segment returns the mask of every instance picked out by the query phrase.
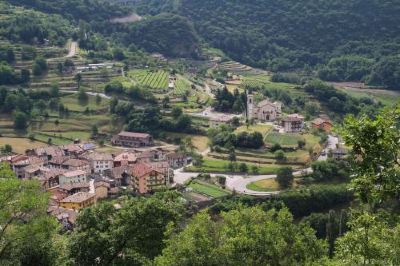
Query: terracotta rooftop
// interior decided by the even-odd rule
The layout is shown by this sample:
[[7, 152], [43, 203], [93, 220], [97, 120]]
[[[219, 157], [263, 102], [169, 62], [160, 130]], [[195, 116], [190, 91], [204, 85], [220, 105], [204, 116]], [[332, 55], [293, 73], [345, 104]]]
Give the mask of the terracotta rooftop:
[[64, 154], [64, 152], [60, 147], [56, 146], [50, 146], [46, 147], [43, 147], [35, 149], [34, 152], [39, 156], [47, 155], [51, 155], [53, 157], [59, 156], [63, 156]]
[[88, 162], [83, 160], [77, 159], [68, 159], [67, 161], [63, 162], [63, 166], [64, 165], [75, 167], [79, 167], [83, 166], [88, 165]]
[[87, 173], [81, 170], [76, 170], [74, 171], [69, 171], [64, 173], [63, 175], [66, 177], [73, 177], [81, 175], [85, 175]]
[[327, 123], [331, 124], [332, 123], [328, 120], [326, 120], [321, 118], [317, 118], [313, 120], [312, 123], [312, 124], [319, 125], [324, 124], [322, 123]]
[[83, 148], [81, 148], [79, 144], [70, 144], [62, 146], [63, 149], [68, 151], [69, 152], [82, 152], [84, 151]]
[[139, 164], [134, 165], [132, 171], [132, 175], [136, 177], [141, 177], [146, 175], [150, 173], [154, 170], [151, 166], [148, 165], [143, 163], [139, 163]]
[[69, 157], [63, 156], [55, 156], [48, 162], [52, 164], [56, 164], [60, 165], [64, 162], [69, 159]]
[[129, 161], [133, 162], [137, 160], [136, 154], [129, 152], [124, 152], [118, 155], [114, 158], [114, 161]]
[[43, 164], [44, 162], [43, 160], [35, 156], [29, 156], [27, 159], [19, 161], [15, 163], [14, 164], [14, 165], [19, 166], [29, 165], [38, 164]]
[[78, 192], [60, 201], [63, 203], [80, 203], [90, 199], [96, 196], [94, 195], [96, 194], [84, 192]]

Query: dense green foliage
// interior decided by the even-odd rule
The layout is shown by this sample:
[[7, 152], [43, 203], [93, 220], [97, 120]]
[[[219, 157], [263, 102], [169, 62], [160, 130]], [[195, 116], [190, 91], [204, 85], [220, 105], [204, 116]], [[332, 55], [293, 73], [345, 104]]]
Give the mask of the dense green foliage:
[[[240, 1], [224, 0], [218, 1], [208, 0], [202, 1], [190, 0], [176, 1], [172, 0], [156, 1], [147, 1], [139, 1], [138, 8], [139, 12], [156, 15], [161, 12], [171, 12], [180, 14], [189, 18], [194, 24], [197, 31], [211, 46], [221, 49], [232, 59], [251, 65], [277, 71], [284, 71], [296, 69], [303, 69], [307, 71], [311, 68], [320, 70], [320, 78], [337, 81], [351, 81], [368, 80], [370, 75], [374, 75], [374, 69], [380, 65], [382, 57], [398, 54], [400, 50], [399, 40], [400, 30], [397, 26], [400, 22], [398, 14], [400, 10], [400, 4], [394, 1], [371, 0], [367, 1], [353, 0], [338, 0], [321, 3], [317, 0], [298, 1], [292, 0], [266, 1], [262, 0]], [[379, 80], [379, 85], [395, 88], [383, 80]], [[387, 78], [393, 78], [397, 75], [386, 72]]]
[[352, 97], [345, 93], [336, 89], [332, 86], [317, 80], [313, 80], [304, 85], [304, 89], [310, 96], [314, 97], [325, 107], [334, 115], [343, 115], [350, 114], [357, 115], [361, 113], [366, 114], [370, 116], [376, 114], [381, 104], [375, 102], [369, 98], [365, 97], [359, 99]]
[[341, 161], [343, 160], [338, 161], [331, 159], [329, 159], [325, 161], [317, 161], [311, 164], [313, 172], [311, 175], [314, 181], [319, 182], [345, 181], [349, 178], [350, 174], [349, 175], [350, 169], [348, 161]]
[[232, 57], [246, 62], [246, 63], [269, 67], [276, 70], [298, 67], [302, 68], [306, 65], [315, 65], [333, 57], [337, 54], [356, 54], [371, 57], [378, 57], [385, 52], [399, 52], [399, 47], [395, 40], [400, 34], [398, 27], [399, 21], [398, 13], [400, 7], [397, 2], [376, 0], [368, 1], [348, 1], [340, 0], [332, 1], [322, 4], [316, 0], [302, 1], [289, 0], [271, 1], [254, 0], [250, 1], [216, 1], [208, 0], [204, 1], [184, 0], [180, 11], [193, 20], [200, 34], [215, 46], [225, 51]]
[[[283, 167], [285, 168], [280, 168], [277, 172], [277, 177], [276, 179], [281, 189], [286, 189], [291, 187], [293, 183], [294, 179], [293, 172], [292, 168], [288, 167]], [[280, 158], [276, 158], [279, 160], [280, 160]], [[283, 155], [284, 157], [284, 154]]]
[[351, 157], [352, 166], [355, 176], [352, 181], [355, 191], [361, 200], [373, 207], [379, 206], [384, 200], [397, 199], [400, 194], [398, 189], [400, 185], [398, 164], [400, 145], [400, 134], [398, 127], [400, 110], [398, 108], [390, 110], [386, 110], [378, 115], [375, 120], [364, 116], [358, 118], [351, 116], [346, 119], [344, 141], [353, 147]]
[[28, 7], [33, 8], [46, 13], [50, 13], [59, 14], [66, 17], [70, 19], [90, 21], [102, 21], [116, 17], [121, 16], [127, 13], [127, 11], [117, 5], [113, 5], [110, 1], [88, 0], [83, 1], [79, 0], [59, 0], [55, 1], [49, 0], [7, 0], [7, 1], [16, 5], [22, 5]]
[[225, 125], [218, 128], [213, 128], [208, 130], [208, 135], [211, 141], [211, 146], [216, 148], [217, 147], [222, 147], [227, 149], [231, 149], [232, 147], [241, 148], [257, 149], [262, 147], [264, 144], [263, 137], [261, 133], [257, 132], [247, 133], [249, 132], [242, 132], [236, 135], [233, 131], [233, 128], [228, 125]]
[[72, 27], [70, 23], [59, 15], [51, 15], [27, 9], [18, 9], [15, 7], [0, 1], [0, 15], [6, 18], [0, 20], [0, 36], [4, 37], [13, 42], [22, 42], [32, 44], [43, 44], [46, 38], [50, 44], [59, 45], [63, 45], [72, 33]]
[[245, 111], [246, 107], [247, 98], [245, 93], [240, 93], [237, 89], [232, 93], [225, 87], [222, 89], [217, 89], [215, 93], [215, 100], [213, 104], [213, 106], [216, 111], [223, 112], [229, 112], [240, 113], [244, 111]]
[[69, 248], [72, 259], [76, 265], [94, 265], [98, 263], [101, 265], [142, 265], [150, 261], [161, 252], [163, 245], [164, 234], [168, 227], [173, 225], [180, 221], [184, 213], [179, 194], [171, 193], [165, 193], [147, 199], [145, 198], [127, 199], [121, 202], [122, 208], [118, 210], [110, 203], [101, 204], [97, 207], [86, 209], [81, 213], [77, 222], [77, 227], [71, 237]]
[[42, 192], [38, 181], [28, 180], [22, 181], [17, 179], [8, 164], [0, 164], [0, 245], [0, 265], [54, 265], [57, 251], [54, 248], [52, 240], [57, 228], [57, 224], [55, 220], [47, 215], [46, 210], [47, 209], [48, 195]]
[[156, 259], [156, 265], [283, 265], [304, 265], [324, 256], [324, 243], [316, 238], [313, 230], [306, 226], [294, 225], [292, 216], [286, 208], [280, 211], [273, 210], [266, 213], [260, 208], [255, 207], [251, 208], [242, 208], [222, 214], [221, 220], [213, 221], [209, 215], [203, 212], [195, 216], [182, 232], [173, 236], [167, 243], [162, 255]]
[[192, 24], [185, 18], [180, 16], [168, 14], [162, 14], [136, 23], [129, 27], [129, 31], [126, 37], [126, 43], [129, 44], [133, 42], [144, 49], [149, 52], [158, 52], [168, 56], [177, 57], [198, 57], [199, 54], [198, 39]]

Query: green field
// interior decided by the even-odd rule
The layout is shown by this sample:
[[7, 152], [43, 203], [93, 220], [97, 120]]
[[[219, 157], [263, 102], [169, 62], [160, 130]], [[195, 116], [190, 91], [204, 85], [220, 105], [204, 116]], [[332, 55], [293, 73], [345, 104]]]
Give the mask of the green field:
[[273, 82], [269, 79], [272, 77], [266, 74], [260, 74], [258, 75], [247, 75], [243, 77], [243, 85], [248, 85], [254, 87], [263, 87], [275, 89], [291, 89], [295, 87], [295, 85], [294, 84], [284, 83], [279, 83]]
[[246, 126], [242, 126], [236, 129], [235, 132], [236, 133], [246, 132], [250, 133], [254, 132], [258, 132], [262, 134], [264, 136], [269, 132], [271, 131], [272, 127], [273, 126], [269, 125], [258, 124], [256, 125], [252, 125], [248, 127]]
[[135, 70], [129, 71], [128, 76], [134, 80], [136, 82], [141, 85], [147, 86], [153, 89], [164, 90], [168, 88], [168, 85], [169, 75], [166, 71], [160, 70], [155, 71], [149, 70], [137, 69], [139, 70]]
[[246, 188], [254, 191], [263, 192], [271, 192], [278, 191], [279, 189], [279, 185], [275, 179], [266, 179], [258, 181], [248, 184], [246, 187]]
[[[227, 160], [223, 160], [210, 158], [206, 157], [204, 161], [202, 166], [191, 166], [186, 169], [187, 171], [196, 172], [221, 173], [225, 173], [229, 171], [227, 167], [230, 162]], [[272, 164], [265, 164], [249, 163], [246, 163], [250, 169], [252, 165], [256, 165], [259, 169], [258, 173], [261, 174], [276, 174], [279, 168], [285, 167], [284, 165]], [[294, 168], [298, 168], [301, 166], [291, 166]], [[239, 170], [236, 169], [235, 172], [239, 174]], [[238, 161], [237, 163], [239, 164], [242, 162]], [[290, 165], [285, 165], [288, 166]]]
[[378, 90], [374, 89], [370, 90], [366, 89], [362, 90], [360, 89], [354, 89], [348, 88], [346, 89], [339, 89], [342, 91], [351, 96], [355, 98], [361, 98], [365, 97], [373, 99], [377, 101], [379, 101], [383, 104], [387, 106], [392, 106], [400, 102], [400, 94], [397, 92], [385, 90]]
[[265, 139], [266, 143], [271, 144], [278, 144], [282, 146], [290, 147], [294, 147], [297, 146], [299, 140], [303, 140], [305, 139], [302, 135], [298, 134], [288, 134], [273, 132], [272, 132], [268, 134]]
[[193, 180], [188, 187], [192, 189], [196, 192], [202, 194], [215, 198], [223, 197], [228, 195], [231, 194], [227, 191], [222, 189], [215, 185], [210, 184], [196, 180]]
[[100, 104], [96, 104], [96, 97], [94, 96], [89, 95], [88, 98], [89, 98], [87, 103], [81, 103], [78, 101], [77, 94], [69, 94], [71, 95], [67, 95], [60, 98], [61, 103], [71, 111], [78, 112], [83, 112], [88, 108], [93, 111], [97, 111], [107, 109], [109, 106], [109, 100], [107, 99], [102, 98]]

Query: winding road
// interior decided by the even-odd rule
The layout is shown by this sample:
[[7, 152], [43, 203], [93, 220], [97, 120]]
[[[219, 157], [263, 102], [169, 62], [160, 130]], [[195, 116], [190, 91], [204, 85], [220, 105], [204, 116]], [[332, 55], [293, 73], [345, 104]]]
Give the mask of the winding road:
[[[260, 192], [251, 190], [247, 188], [247, 185], [254, 182], [267, 179], [276, 179], [276, 174], [268, 175], [247, 175], [233, 174], [229, 175], [223, 174], [209, 174], [213, 177], [218, 176], [226, 176], [226, 186], [228, 189], [242, 194], [256, 196], [268, 196], [275, 195], [279, 193], [279, 191], [271, 192]], [[194, 177], [198, 176], [201, 172], [184, 172], [184, 168], [174, 170], [174, 182], [178, 184], [183, 184], [187, 181]], [[329, 134], [327, 145], [322, 154], [318, 159], [320, 161], [326, 160], [328, 151], [332, 149], [335, 149], [339, 141], [338, 137], [335, 137]], [[300, 176], [304, 174], [308, 174], [312, 172], [312, 168], [307, 168], [293, 172], [294, 176]]]

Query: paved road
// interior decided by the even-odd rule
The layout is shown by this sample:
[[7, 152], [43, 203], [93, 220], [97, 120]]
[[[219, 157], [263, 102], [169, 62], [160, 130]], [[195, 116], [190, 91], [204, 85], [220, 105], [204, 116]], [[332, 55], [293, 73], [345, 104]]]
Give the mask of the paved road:
[[76, 54], [78, 46], [78, 43], [74, 41], [72, 41], [69, 48], [69, 52], [67, 56], [65, 57], [69, 58], [74, 57]]
[[[238, 174], [227, 175], [225, 174], [209, 174], [213, 177], [218, 176], [226, 176], [226, 187], [231, 190], [242, 194], [258, 196], [265, 196], [274, 195], [280, 192], [259, 192], [248, 189], [247, 185], [254, 182], [267, 179], [275, 179], [277, 175], [253, 175], [245, 176]], [[184, 172], [182, 168], [174, 171], [174, 179], [175, 183], [179, 184], [183, 184], [191, 178], [196, 177], [201, 173], [197, 172]], [[296, 176], [300, 176], [305, 173], [310, 173], [312, 169], [308, 168], [308, 169], [296, 171], [294, 174]]]
[[[211, 174], [212, 177], [219, 176], [226, 176], [226, 187], [231, 190], [243, 194], [257, 196], [268, 196], [280, 193], [279, 191], [275, 192], [259, 192], [248, 189], [247, 185], [254, 182], [267, 179], [275, 179], [277, 175], [257, 175], [245, 176], [238, 174], [229, 175], [223, 174]], [[193, 173], [184, 172], [183, 168], [174, 171], [174, 181], [179, 184], [183, 184], [191, 178], [196, 177], [201, 173], [197, 172], [191, 172]], [[325, 150], [335, 149], [338, 142], [338, 138], [333, 136], [329, 135], [327, 146]], [[296, 176], [300, 176], [304, 174], [313, 172], [311, 168], [295, 171], [294, 174]], [[318, 159], [319, 161], [326, 160], [328, 156], [323, 156], [321, 155]]]

